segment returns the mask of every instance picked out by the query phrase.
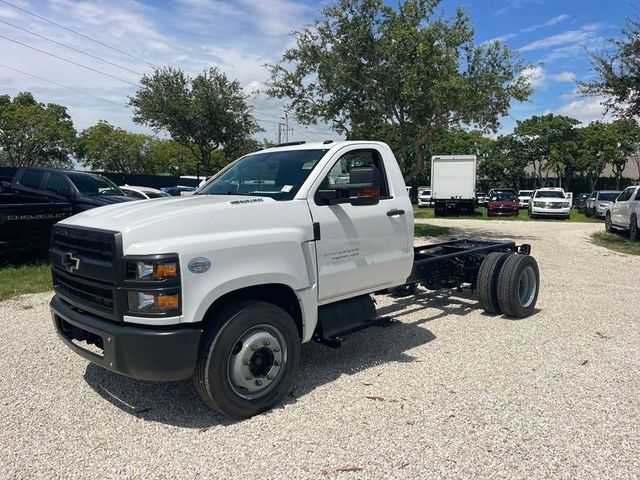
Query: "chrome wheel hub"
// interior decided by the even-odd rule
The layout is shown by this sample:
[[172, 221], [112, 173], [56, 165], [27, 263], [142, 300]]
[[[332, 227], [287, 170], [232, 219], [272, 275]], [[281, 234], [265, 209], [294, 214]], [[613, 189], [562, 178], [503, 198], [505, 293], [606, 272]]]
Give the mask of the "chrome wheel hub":
[[524, 307], [528, 307], [533, 302], [537, 290], [536, 277], [535, 272], [532, 267], [526, 267], [521, 273], [518, 282], [518, 295], [520, 304]]
[[237, 340], [229, 357], [227, 372], [231, 386], [235, 393], [243, 398], [252, 399], [260, 398], [270, 392], [275, 386], [283, 374], [287, 358], [286, 343], [282, 334], [278, 329], [270, 325], [257, 325], [244, 332]]

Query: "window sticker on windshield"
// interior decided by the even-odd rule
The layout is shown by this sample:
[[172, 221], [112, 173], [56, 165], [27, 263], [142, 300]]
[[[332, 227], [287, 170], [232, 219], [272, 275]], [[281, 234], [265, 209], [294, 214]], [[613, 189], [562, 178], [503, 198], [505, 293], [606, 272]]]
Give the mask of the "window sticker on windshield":
[[281, 190], [281, 192], [290, 192], [292, 190], [293, 186], [291, 185], [284, 185]]

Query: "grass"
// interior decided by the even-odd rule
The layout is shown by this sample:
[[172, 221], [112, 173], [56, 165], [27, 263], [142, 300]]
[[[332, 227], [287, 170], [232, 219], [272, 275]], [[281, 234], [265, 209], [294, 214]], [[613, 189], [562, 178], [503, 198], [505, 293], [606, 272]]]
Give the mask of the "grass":
[[450, 232], [450, 228], [438, 226], [427, 224], [418, 223], [414, 225], [415, 237], [429, 237], [434, 236], [445, 235]]
[[[520, 209], [517, 216], [488, 217], [487, 212], [485, 207], [477, 207], [475, 211], [474, 215], [463, 215], [447, 217], [437, 217], [440, 218], [452, 218], [463, 219], [486, 220], [493, 220], [497, 219], [501, 220], [520, 221], [531, 221], [532, 219], [529, 218], [526, 209]], [[553, 218], [538, 218], [533, 220], [537, 221], [562, 222], [591, 223], [602, 223], [602, 220], [592, 217], [588, 217], [583, 214], [578, 212], [572, 208], [569, 220]], [[436, 218], [434, 212], [434, 208], [420, 208], [414, 205], [414, 218], [427, 219]]]
[[20, 265], [5, 264], [0, 265], [0, 302], [13, 296], [23, 294], [43, 292], [52, 290], [50, 267], [48, 262], [44, 261], [39, 261]]
[[640, 241], [631, 240], [622, 233], [609, 233], [603, 231], [599, 232], [592, 233], [592, 240], [595, 244], [617, 252], [633, 255], [640, 255]]

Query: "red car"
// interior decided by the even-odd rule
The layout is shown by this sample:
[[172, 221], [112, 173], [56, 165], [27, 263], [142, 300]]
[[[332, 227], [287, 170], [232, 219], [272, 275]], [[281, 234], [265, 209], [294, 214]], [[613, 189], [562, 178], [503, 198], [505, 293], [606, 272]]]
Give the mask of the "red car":
[[519, 202], [515, 191], [506, 191], [494, 190], [489, 195], [487, 201], [487, 216], [494, 216], [499, 215], [504, 216], [513, 215], [517, 216], [519, 211]]

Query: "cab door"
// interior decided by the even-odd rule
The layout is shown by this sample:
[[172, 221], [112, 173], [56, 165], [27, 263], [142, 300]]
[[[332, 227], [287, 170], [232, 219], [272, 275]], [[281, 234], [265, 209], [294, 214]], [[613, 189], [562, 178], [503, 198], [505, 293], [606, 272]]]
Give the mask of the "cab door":
[[627, 227], [629, 224], [629, 201], [631, 197], [634, 192], [634, 187], [628, 187], [621, 193], [614, 204], [612, 208], [612, 222], [617, 225], [623, 227]]
[[[353, 145], [337, 151], [310, 191], [308, 201], [316, 232], [316, 245], [318, 269], [318, 300], [320, 304], [362, 292], [370, 292], [391, 284], [396, 285], [405, 281], [410, 272], [413, 255], [412, 243], [413, 225], [412, 207], [406, 190], [390, 184], [383, 160], [383, 151], [376, 145], [365, 147], [361, 145]], [[319, 190], [339, 184], [349, 183], [351, 169], [355, 167], [372, 167], [378, 168], [380, 179], [380, 188], [377, 201], [371, 204], [346, 203], [328, 204], [319, 197]]]

